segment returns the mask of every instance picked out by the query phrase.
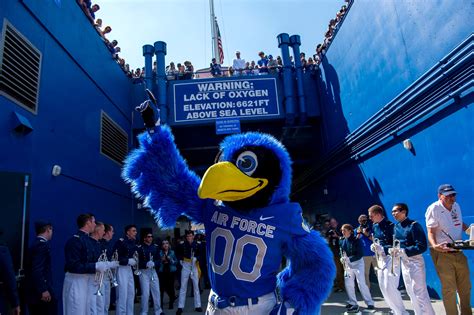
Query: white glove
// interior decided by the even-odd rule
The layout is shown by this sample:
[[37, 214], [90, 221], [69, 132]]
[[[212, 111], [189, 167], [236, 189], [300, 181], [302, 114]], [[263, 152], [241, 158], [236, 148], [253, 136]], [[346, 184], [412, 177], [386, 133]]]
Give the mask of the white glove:
[[341, 257], [340, 260], [340, 261], [344, 266], [344, 264], [348, 264], [350, 261], [350, 259], [348, 257], [346, 258]]
[[370, 247], [371, 251], [376, 252], [381, 254], [384, 253], [383, 246], [378, 244], [373, 243]]
[[129, 258], [128, 261], [128, 265], [130, 266], [134, 266], [138, 263], [137, 262], [134, 258]]
[[108, 268], [110, 269], [114, 269], [118, 267], [119, 266], [119, 262], [117, 261], [109, 261], [108, 264]]
[[394, 256], [399, 256], [401, 249], [391, 248], [389, 248], [388, 251], [389, 255]]
[[153, 261], [148, 261], [146, 265], [146, 267], [150, 269], [153, 268], [154, 268], [155, 264]]
[[96, 272], [101, 272], [101, 273], [108, 269], [109, 268], [108, 266], [108, 262], [102, 261], [98, 262], [96, 262], [95, 265]]

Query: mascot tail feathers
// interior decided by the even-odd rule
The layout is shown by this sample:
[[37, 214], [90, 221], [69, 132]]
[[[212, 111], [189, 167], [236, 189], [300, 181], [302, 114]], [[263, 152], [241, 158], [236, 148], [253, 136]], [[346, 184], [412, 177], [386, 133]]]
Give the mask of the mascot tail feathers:
[[151, 208], [150, 211], [159, 225], [163, 227], [170, 227], [175, 225], [176, 219], [184, 213], [196, 222], [202, 222], [201, 213], [204, 201], [198, 198], [197, 194], [200, 178], [190, 170], [176, 147], [172, 133], [168, 126], [160, 126], [153, 135], [145, 132], [138, 136], [140, 148], [132, 151], [126, 159], [122, 174], [122, 178], [131, 185], [132, 191], [136, 196], [144, 200], [144, 206]]
[[304, 237], [294, 237], [286, 249], [286, 256], [290, 259], [290, 263], [278, 276], [278, 283], [283, 301], [288, 301], [292, 306], [296, 308], [299, 314], [315, 314], [319, 313], [320, 307], [328, 297], [332, 288], [335, 275], [335, 266], [332, 253], [325, 241], [317, 232], [313, 231]]

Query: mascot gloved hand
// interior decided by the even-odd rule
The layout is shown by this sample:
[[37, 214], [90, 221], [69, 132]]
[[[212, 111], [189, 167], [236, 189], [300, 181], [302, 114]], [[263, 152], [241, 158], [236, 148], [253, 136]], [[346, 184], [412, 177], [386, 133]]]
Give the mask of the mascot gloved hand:
[[[169, 126], [157, 126], [150, 120], [151, 112], [141, 108], [148, 130], [138, 136], [139, 148], [131, 152], [125, 162], [122, 176], [131, 186], [132, 191], [144, 202], [160, 227], [173, 228], [179, 215], [186, 215], [195, 223], [204, 223], [206, 232], [206, 241], [211, 286], [207, 314], [249, 314], [262, 315], [275, 314], [283, 308], [294, 308], [297, 314], [319, 314], [321, 305], [327, 298], [332, 287], [335, 271], [333, 256], [326, 243], [317, 232], [310, 230], [303, 221], [301, 205], [289, 201], [291, 182], [291, 160], [284, 146], [270, 135], [252, 132], [232, 135], [223, 140], [215, 164], [210, 166], [201, 179], [188, 167], [176, 146]], [[287, 266], [279, 273], [282, 257], [287, 259]], [[283, 304], [278, 305], [275, 291], [279, 291]]]

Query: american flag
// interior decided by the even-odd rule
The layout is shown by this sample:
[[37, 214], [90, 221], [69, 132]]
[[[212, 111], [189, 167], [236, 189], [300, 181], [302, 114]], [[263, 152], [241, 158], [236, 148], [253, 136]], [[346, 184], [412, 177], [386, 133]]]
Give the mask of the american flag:
[[217, 35], [217, 45], [219, 57], [219, 64], [223, 64], [224, 60], [224, 55], [222, 41], [220, 31], [218, 26], [217, 19], [215, 21], [216, 25]]

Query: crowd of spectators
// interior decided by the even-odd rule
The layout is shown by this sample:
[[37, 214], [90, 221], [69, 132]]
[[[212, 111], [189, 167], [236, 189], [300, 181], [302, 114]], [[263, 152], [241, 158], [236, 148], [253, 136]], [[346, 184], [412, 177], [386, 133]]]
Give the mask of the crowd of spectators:
[[172, 62], [165, 68], [166, 76], [168, 80], [189, 80], [193, 78], [194, 76], [194, 67], [190, 61], [185, 61], [181, 64], [182, 63], [178, 63], [176, 66], [174, 62]]
[[[257, 62], [253, 60], [249, 62], [242, 58], [239, 50], [235, 52], [236, 57], [233, 60], [232, 66], [224, 67], [217, 63], [214, 57], [210, 63], [209, 72], [213, 77], [232, 76], [248, 76], [257, 75], [276, 74], [280, 73], [283, 67], [282, 58], [278, 55], [275, 59], [272, 54], [266, 55], [262, 50], [258, 54], [259, 58]], [[352, 3], [353, 0], [345, 0], [345, 4], [341, 6], [335, 17], [329, 21], [323, 42], [317, 45], [315, 54], [311, 57], [307, 58], [304, 52], [300, 53], [301, 69], [305, 72], [315, 75], [316, 71], [321, 63], [322, 59], [340, 26], [343, 19], [347, 12], [348, 8]], [[185, 76], [186, 70], [179, 70], [180, 63], [177, 70], [172, 62], [167, 68], [167, 75], [168, 79], [189, 79], [194, 78], [192, 74]], [[290, 56], [291, 65], [294, 66], [293, 56]]]
[[76, 0], [76, 1], [84, 13], [96, 30], [99, 35], [102, 39], [107, 48], [110, 52], [112, 57], [120, 66], [126, 75], [134, 80], [134, 82], [139, 82], [143, 80], [144, 73], [144, 69], [137, 68], [134, 72], [126, 62], [125, 59], [119, 56], [121, 49], [118, 45], [118, 40], [109, 40], [107, 37], [112, 30], [111, 26], [107, 26], [103, 27], [103, 23], [102, 19], [96, 17], [96, 13], [100, 10], [100, 6], [97, 4], [92, 4], [91, 0]]
[[[331, 19], [328, 24], [328, 27], [325, 33], [325, 37], [322, 43], [319, 43], [316, 47], [316, 51], [313, 57], [313, 62], [317, 67], [321, 62], [323, 57], [330, 45], [341, 24], [341, 23], [345, 16], [349, 8], [353, 1], [354, 0], [345, 0], [346, 4], [342, 5], [340, 10], [336, 14], [335, 18]], [[307, 61], [309, 63], [309, 57]], [[302, 61], [303, 64], [303, 58]]]
[[[246, 76], [270, 74], [280, 74], [283, 67], [282, 58], [278, 55], [275, 59], [272, 54], [266, 55], [262, 50], [258, 54], [259, 58], [256, 63], [254, 60], [247, 62], [241, 56], [240, 52], [236, 50], [236, 56], [231, 67], [223, 67], [213, 58], [209, 68], [209, 72], [213, 77], [232, 76]], [[106, 37], [113, 29], [109, 26], [103, 27], [103, 21], [99, 18], [96, 19], [96, 13], [100, 10], [100, 6], [97, 4], [92, 5], [91, 0], [76, 0], [79, 5], [98, 33], [101, 37], [111, 54], [112, 58], [118, 63], [126, 75], [132, 79], [134, 83], [139, 83], [143, 82], [145, 74], [144, 68], [131, 69], [130, 65], [124, 59], [119, 56], [121, 49], [118, 45], [118, 40], [110, 40]], [[316, 46], [316, 52], [312, 57], [306, 58], [304, 51], [300, 55], [301, 65], [303, 72], [315, 73], [321, 62], [323, 57], [326, 52], [339, 28], [344, 17], [353, 0], [345, 0], [345, 3], [337, 13], [335, 17], [329, 21], [323, 42]], [[194, 67], [190, 61], [185, 61], [176, 65], [172, 61], [166, 68], [166, 76], [168, 80], [187, 80], [199, 77], [199, 75], [195, 75]], [[156, 75], [156, 61], [153, 67], [153, 74]], [[294, 66], [293, 56], [290, 56], [291, 64]]]

